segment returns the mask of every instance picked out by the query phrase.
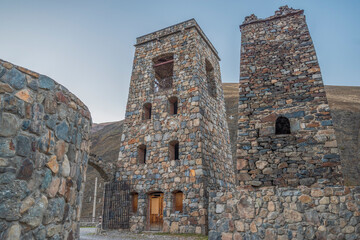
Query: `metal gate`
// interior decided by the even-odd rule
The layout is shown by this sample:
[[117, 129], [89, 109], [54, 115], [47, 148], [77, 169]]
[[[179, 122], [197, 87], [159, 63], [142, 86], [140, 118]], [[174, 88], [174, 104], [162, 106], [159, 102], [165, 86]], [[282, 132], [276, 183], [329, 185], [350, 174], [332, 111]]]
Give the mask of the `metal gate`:
[[130, 198], [130, 185], [125, 181], [114, 181], [116, 182], [106, 183], [105, 185], [104, 204], [102, 224], [103, 229], [129, 229], [129, 220]]

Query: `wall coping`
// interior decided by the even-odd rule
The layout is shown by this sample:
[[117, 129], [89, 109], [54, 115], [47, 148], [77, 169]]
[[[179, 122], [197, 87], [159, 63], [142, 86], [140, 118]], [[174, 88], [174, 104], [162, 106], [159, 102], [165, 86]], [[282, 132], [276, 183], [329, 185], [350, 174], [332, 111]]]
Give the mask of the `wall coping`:
[[202, 30], [194, 18], [187, 20], [177, 24], [172, 25], [167, 27], [136, 38], [136, 42], [135, 47], [154, 41], [160, 40], [160, 39], [171, 35], [176, 34], [188, 29], [195, 28], [199, 34], [203, 39], [212, 51], [219, 61], [221, 60], [219, 56], [217, 51], [206, 35]]

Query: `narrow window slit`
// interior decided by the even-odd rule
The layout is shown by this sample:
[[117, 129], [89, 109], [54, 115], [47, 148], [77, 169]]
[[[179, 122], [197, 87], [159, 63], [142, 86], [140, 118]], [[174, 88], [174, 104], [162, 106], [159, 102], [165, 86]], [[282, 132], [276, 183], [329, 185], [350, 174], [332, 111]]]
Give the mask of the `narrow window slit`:
[[138, 163], [141, 164], [145, 164], [146, 162], [146, 156], [147, 150], [145, 145], [140, 145], [138, 148]]
[[143, 106], [143, 120], [151, 119], [152, 109], [152, 104], [150, 103], [145, 103]]
[[179, 142], [174, 140], [169, 143], [169, 150], [170, 160], [179, 160]]
[[176, 115], [178, 112], [178, 98], [176, 97], [173, 97], [169, 98], [169, 111], [170, 115]]

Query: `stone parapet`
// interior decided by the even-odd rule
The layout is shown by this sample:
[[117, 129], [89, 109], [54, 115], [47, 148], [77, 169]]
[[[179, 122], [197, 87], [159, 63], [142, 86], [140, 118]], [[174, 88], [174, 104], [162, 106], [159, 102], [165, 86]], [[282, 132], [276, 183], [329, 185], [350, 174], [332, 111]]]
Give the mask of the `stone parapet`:
[[312, 188], [301, 186], [303, 187], [291, 188], [263, 187], [258, 189], [238, 187], [232, 191], [213, 191], [209, 193], [209, 240], [215, 240], [266, 239], [270, 240], [275, 239], [359, 239], [360, 233], [360, 187], [348, 187], [336, 186], [321, 188]]
[[256, 15], [252, 14], [249, 16], [245, 17], [245, 19], [242, 25], [240, 25], [240, 28], [247, 25], [255, 23], [258, 23], [265, 22], [277, 19], [284, 17], [293, 15], [298, 14], [303, 14], [304, 12], [304, 10], [302, 10], [290, 8], [286, 5], [281, 7], [277, 11], [276, 10], [274, 15], [264, 19], [258, 19]]
[[49, 77], [42, 75], [4, 61], [0, 59], [0, 202], [0, 239], [77, 239], [79, 235], [79, 224], [81, 205], [89, 152], [89, 135], [91, 127], [91, 117], [88, 108], [72, 93]]
[[189, 19], [189, 20], [173, 25], [157, 31], [141, 36], [136, 39], [136, 43], [135, 46], [137, 46], [154, 41], [157, 41], [171, 35], [179, 33], [187, 29], [195, 28], [199, 34], [203, 39], [211, 50], [212, 50], [216, 57], [220, 60], [217, 50], [215, 48], [207, 37], [198, 24], [195, 19]]

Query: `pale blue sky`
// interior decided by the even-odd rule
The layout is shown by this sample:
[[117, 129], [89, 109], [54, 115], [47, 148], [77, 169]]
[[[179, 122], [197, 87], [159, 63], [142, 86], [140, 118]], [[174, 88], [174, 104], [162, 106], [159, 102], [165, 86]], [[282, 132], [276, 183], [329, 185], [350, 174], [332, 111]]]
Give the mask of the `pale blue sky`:
[[239, 26], [247, 16], [253, 13], [262, 19], [274, 14], [278, 7], [287, 4], [291, 7], [305, 10], [306, 19], [316, 48], [325, 84], [334, 85], [360, 86], [360, 0], [340, 0], [240, 0], [235, 1], [225, 0], [189, 0], [173, 1], [169, 0], [97, 1], [84, 0], [70, 1], [33, 1], [1, 0], [0, 27], [1, 31], [0, 46], [0, 58], [49, 76], [66, 87], [80, 98], [90, 109], [94, 122], [116, 121], [124, 118], [126, 104], [134, 51], [133, 45], [137, 37], [194, 17], [217, 50], [221, 58], [222, 82], [239, 82], [240, 36]]

